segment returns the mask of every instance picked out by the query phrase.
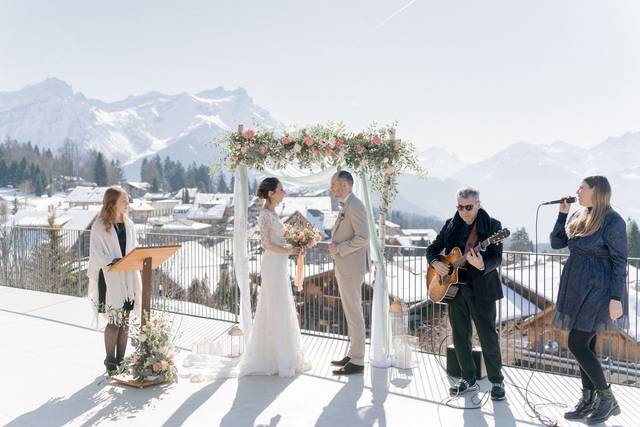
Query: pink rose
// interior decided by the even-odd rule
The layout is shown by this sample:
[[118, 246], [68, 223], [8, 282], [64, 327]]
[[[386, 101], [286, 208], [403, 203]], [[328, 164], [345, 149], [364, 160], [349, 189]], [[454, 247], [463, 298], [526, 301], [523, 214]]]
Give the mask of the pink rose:
[[342, 146], [343, 145], [343, 141], [339, 138], [336, 138], [335, 141], [335, 147], [338, 148]]
[[266, 154], [267, 150], [267, 148], [263, 145], [262, 144], [259, 148], [259, 153], [262, 155]]
[[307, 136], [304, 140], [304, 143], [308, 146], [314, 145], [313, 144], [313, 140], [311, 136]]
[[401, 147], [401, 144], [400, 143], [396, 143], [394, 146], [394, 147], [396, 151], [400, 151]]
[[364, 138], [364, 134], [363, 133], [359, 133], [356, 135], [356, 139], [362, 139]]
[[153, 364], [152, 368], [154, 372], [158, 372], [162, 371], [162, 364], [161, 362], [157, 362]]
[[287, 145], [293, 142], [293, 141], [287, 134], [282, 140], [282, 144], [285, 145]]
[[325, 148], [324, 152], [325, 156], [331, 156], [333, 155], [333, 151], [332, 149], [327, 147], [328, 148]]
[[355, 148], [355, 150], [358, 154], [362, 154], [365, 150], [365, 147], [361, 145], [357, 145]]
[[318, 153], [320, 152], [320, 148], [316, 146], [313, 146], [311, 149], [313, 153]]
[[245, 138], [250, 140], [251, 139], [255, 136], [255, 132], [253, 129], [249, 129], [245, 131], [243, 135]]
[[242, 146], [240, 150], [241, 152], [241, 153], [245, 154], [249, 151], [249, 147], [245, 146], [243, 146], [243, 148]]
[[382, 141], [380, 137], [381, 136], [375, 135], [372, 139], [373, 144], [375, 145], [379, 145], [383, 142]]

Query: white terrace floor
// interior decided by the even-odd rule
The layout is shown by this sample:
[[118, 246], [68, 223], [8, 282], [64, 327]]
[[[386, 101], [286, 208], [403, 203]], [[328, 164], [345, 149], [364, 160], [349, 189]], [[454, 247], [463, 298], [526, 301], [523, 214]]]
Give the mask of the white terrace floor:
[[[169, 386], [159, 386], [142, 390], [110, 385], [103, 374], [103, 333], [90, 328], [85, 299], [0, 287], [0, 365], [2, 381], [0, 388], [0, 424], [12, 426], [109, 425], [172, 426], [180, 425], [201, 426], [367, 426], [371, 425], [390, 426], [528, 426], [541, 424], [526, 407], [523, 388], [530, 376], [530, 370], [505, 368], [508, 398], [506, 402], [487, 401], [481, 409], [461, 410], [446, 406], [448, 382], [433, 355], [421, 354], [419, 366], [412, 371], [386, 370], [367, 367], [364, 375], [336, 378], [331, 376], [330, 359], [342, 357], [346, 346], [344, 341], [304, 336], [304, 341], [313, 362], [312, 371], [293, 379], [270, 377], [249, 377], [205, 383], [191, 383], [185, 380]], [[547, 405], [548, 400], [572, 405], [579, 392], [579, 380], [536, 372], [529, 388], [529, 396], [546, 416], [557, 420], [560, 425], [585, 425], [581, 422], [568, 423], [562, 417], [563, 407]], [[173, 324], [180, 325], [179, 345], [189, 349], [189, 342], [224, 331], [229, 323], [180, 316]], [[609, 420], [608, 425], [640, 426], [640, 390], [632, 387], [613, 386], [622, 407], [622, 415]], [[483, 379], [480, 395], [451, 402], [452, 405], [473, 405], [490, 387]]]

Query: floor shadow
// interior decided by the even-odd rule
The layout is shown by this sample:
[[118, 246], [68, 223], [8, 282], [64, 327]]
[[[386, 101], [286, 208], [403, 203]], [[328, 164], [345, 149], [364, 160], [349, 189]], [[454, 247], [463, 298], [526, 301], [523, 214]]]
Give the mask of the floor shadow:
[[[222, 419], [220, 425], [222, 427], [229, 427], [254, 426], [255, 420], [292, 382], [296, 378], [284, 378], [276, 376], [246, 376], [239, 378], [235, 399], [232, 406]], [[278, 414], [271, 419], [270, 425], [277, 425], [282, 416]]]
[[348, 425], [353, 426], [362, 425], [362, 418], [358, 406], [358, 402], [362, 395], [364, 388], [364, 375], [356, 374], [348, 377], [347, 381], [330, 402], [324, 408], [315, 425], [318, 427], [341, 425]]
[[212, 383], [207, 385], [187, 398], [164, 423], [162, 427], [178, 426], [184, 424], [190, 415], [191, 415], [215, 393], [226, 381], [226, 379], [219, 379]]
[[98, 406], [106, 405], [86, 420], [81, 424], [89, 426], [105, 420], [119, 420], [133, 417], [147, 407], [153, 399], [158, 399], [167, 390], [168, 386], [156, 386], [145, 389], [123, 388], [110, 386], [105, 376], [101, 375], [97, 377], [90, 383], [68, 397], [57, 397], [51, 399], [39, 407], [17, 417], [6, 425], [13, 427], [28, 425], [63, 425], [72, 421], [84, 414], [93, 410]]
[[375, 425], [382, 426], [386, 426], [386, 415], [384, 406], [389, 392], [390, 377], [392, 373], [391, 369], [382, 369], [371, 367], [371, 392], [372, 394], [371, 405], [359, 409], [362, 425], [369, 426]]

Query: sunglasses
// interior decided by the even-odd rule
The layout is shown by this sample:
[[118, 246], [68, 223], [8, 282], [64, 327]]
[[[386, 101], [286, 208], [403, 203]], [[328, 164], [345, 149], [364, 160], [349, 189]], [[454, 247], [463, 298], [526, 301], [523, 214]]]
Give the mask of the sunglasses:
[[473, 210], [474, 206], [473, 204], [470, 204], [466, 205], [457, 205], [456, 207], [458, 211], [462, 211], [465, 210], [469, 211]]

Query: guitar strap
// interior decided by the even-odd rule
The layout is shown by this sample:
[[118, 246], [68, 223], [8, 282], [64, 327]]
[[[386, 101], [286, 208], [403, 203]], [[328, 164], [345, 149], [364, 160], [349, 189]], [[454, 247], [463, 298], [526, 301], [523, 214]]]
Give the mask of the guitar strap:
[[474, 248], [477, 243], [478, 239], [477, 228], [477, 221], [475, 221], [473, 226], [466, 243], [465, 246], [464, 252], [465, 254], [469, 252], [472, 248]]

